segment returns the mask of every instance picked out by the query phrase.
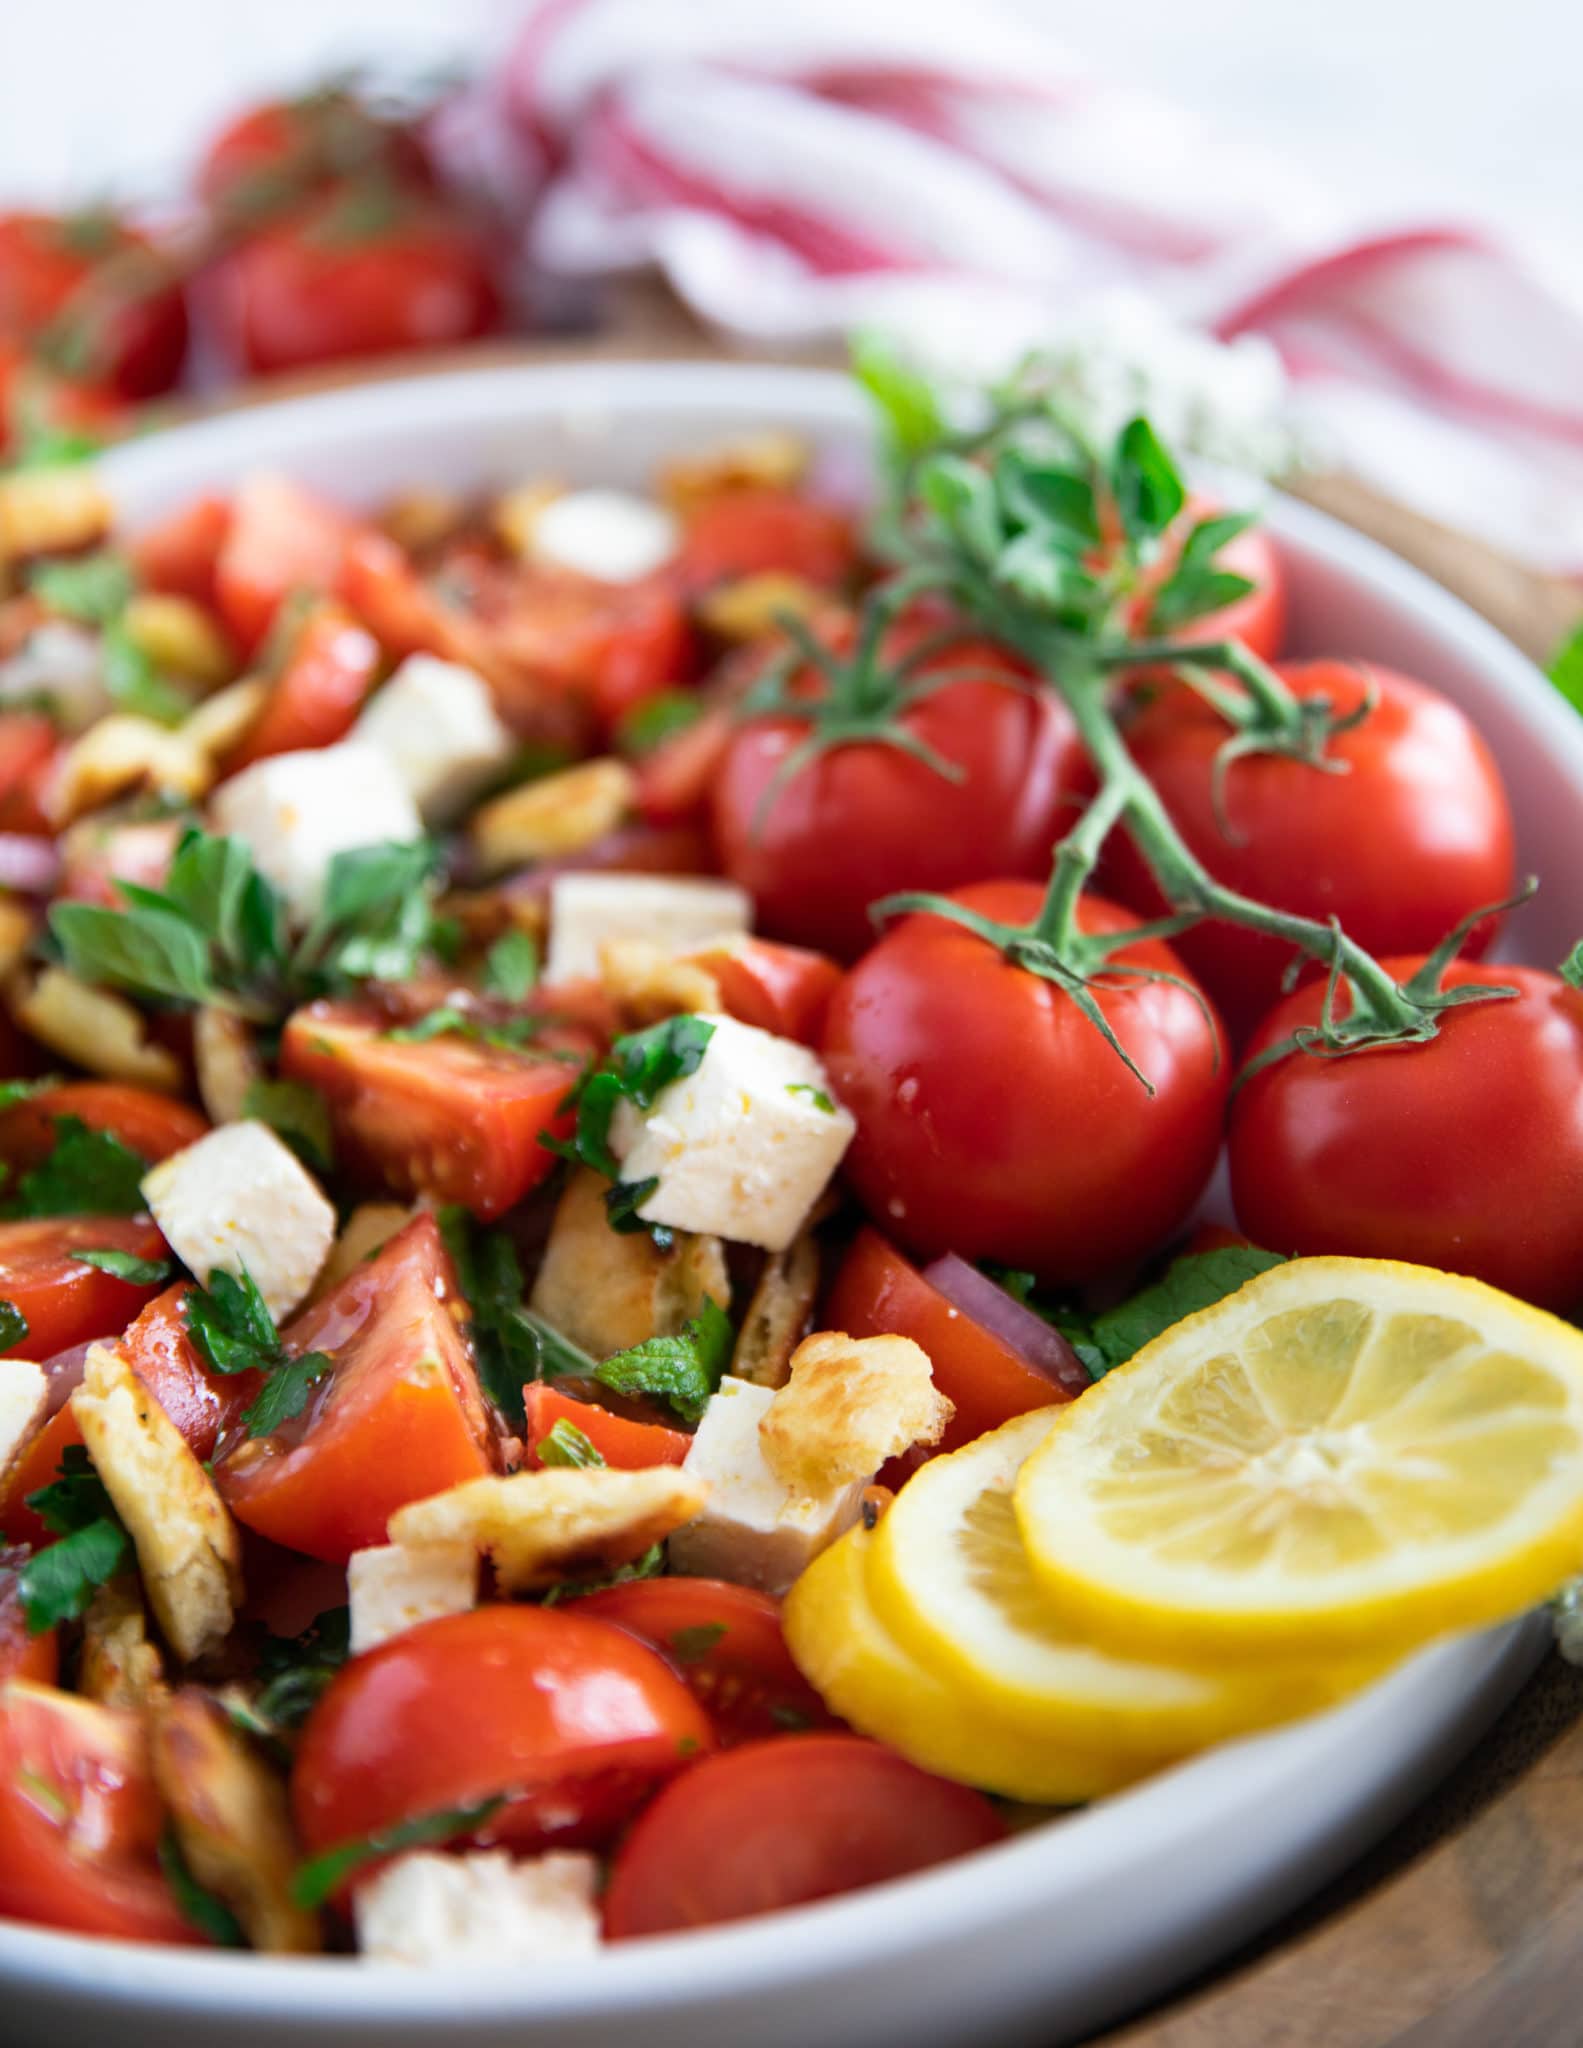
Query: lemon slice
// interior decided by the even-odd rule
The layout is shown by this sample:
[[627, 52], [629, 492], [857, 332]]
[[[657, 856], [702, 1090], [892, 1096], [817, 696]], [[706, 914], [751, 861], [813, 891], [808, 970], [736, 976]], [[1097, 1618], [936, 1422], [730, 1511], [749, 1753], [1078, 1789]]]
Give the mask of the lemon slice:
[[1205, 1671], [1113, 1654], [1056, 1613], [1029, 1565], [1014, 1513], [1012, 1489], [1024, 1460], [1048, 1438], [1060, 1409], [1044, 1409], [1012, 1421], [955, 1453], [932, 1460], [910, 1478], [878, 1526], [868, 1556], [869, 1590], [877, 1616], [911, 1655], [932, 1666], [991, 1713], [1057, 1740], [1110, 1756], [1177, 1754], [1332, 1703], [1378, 1669]]
[[1169, 1330], [1056, 1417], [1016, 1488], [1017, 1521], [1044, 1590], [1066, 1616], [1108, 1642], [1188, 1657], [1396, 1653], [1431, 1636], [1515, 1615], [1583, 1564], [1583, 1334], [1480, 1283], [1400, 1263], [1313, 1257], [1276, 1268]]
[[858, 1731], [890, 1745], [923, 1769], [1012, 1798], [1047, 1805], [1077, 1805], [1119, 1790], [1167, 1760], [1089, 1754], [998, 1719], [906, 1652], [877, 1618], [866, 1588], [868, 1533], [856, 1527], [815, 1559], [786, 1596], [782, 1617], [787, 1642], [801, 1670], [833, 1710]]

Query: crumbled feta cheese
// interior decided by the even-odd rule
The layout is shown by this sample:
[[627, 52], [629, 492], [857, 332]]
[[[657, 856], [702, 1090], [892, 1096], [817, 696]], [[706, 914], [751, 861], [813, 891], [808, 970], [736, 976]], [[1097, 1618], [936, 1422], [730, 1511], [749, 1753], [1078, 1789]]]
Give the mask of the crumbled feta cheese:
[[552, 983], [600, 976], [606, 941], [640, 939], [672, 953], [689, 950], [709, 940], [746, 931], [751, 924], [752, 902], [748, 893], [730, 882], [709, 878], [590, 872], [562, 874], [551, 883], [549, 906], [550, 934], [544, 979]]
[[391, 1544], [356, 1551], [348, 1562], [351, 1652], [357, 1655], [425, 1621], [470, 1610], [476, 1602], [478, 1563], [475, 1547], [469, 1542], [411, 1546]]
[[46, 1377], [38, 1364], [22, 1359], [0, 1359], [0, 1482], [4, 1481], [11, 1468], [43, 1420], [47, 1396]]
[[669, 1539], [671, 1569], [684, 1574], [727, 1579], [778, 1594], [784, 1592], [808, 1564], [858, 1518], [865, 1480], [839, 1483], [816, 1495], [795, 1495], [775, 1476], [764, 1456], [759, 1429], [776, 1398], [773, 1390], [727, 1376], [707, 1405], [682, 1470], [709, 1483], [709, 1499], [698, 1517]]
[[853, 1117], [830, 1097], [828, 1076], [809, 1048], [722, 1015], [706, 1019], [715, 1027], [696, 1070], [660, 1091], [646, 1115], [624, 1101], [611, 1124], [611, 1144], [627, 1183], [655, 1180], [658, 1185], [637, 1211], [643, 1220], [781, 1251], [791, 1242], [838, 1166], [856, 1129]]
[[359, 1952], [365, 1959], [411, 1965], [514, 1966], [541, 1961], [559, 1963], [593, 1953], [600, 1944], [600, 1921], [596, 1901], [597, 1859], [584, 1853], [552, 1852], [517, 1862], [502, 1850], [453, 1855], [415, 1851], [397, 1858], [356, 1890], [354, 1908]]
[[395, 769], [425, 820], [444, 823], [455, 817], [511, 758], [516, 744], [496, 712], [488, 686], [472, 669], [426, 654], [408, 657], [366, 706], [353, 729], [352, 740], [382, 752]]
[[47, 621], [33, 629], [16, 653], [0, 664], [0, 704], [45, 702], [58, 723], [71, 732], [82, 732], [114, 709], [104, 678], [104, 663], [98, 634], [64, 621]]
[[245, 1266], [276, 1321], [302, 1302], [326, 1260], [336, 1232], [336, 1211], [296, 1156], [267, 1125], [251, 1119], [222, 1126], [152, 1168], [141, 1184], [144, 1200], [171, 1248], [202, 1283], [217, 1269], [239, 1276]]
[[344, 742], [336, 746], [272, 756], [245, 769], [220, 786], [210, 801], [214, 829], [247, 842], [258, 868], [282, 895], [293, 918], [308, 924], [319, 909], [332, 860], [338, 853], [383, 842], [418, 840], [424, 828], [402, 776], [384, 752], [356, 742]]
[[529, 538], [533, 556], [542, 566], [569, 570], [609, 583], [635, 582], [654, 573], [675, 555], [681, 534], [674, 516], [656, 502], [612, 489], [587, 489], [556, 496], [536, 513]]

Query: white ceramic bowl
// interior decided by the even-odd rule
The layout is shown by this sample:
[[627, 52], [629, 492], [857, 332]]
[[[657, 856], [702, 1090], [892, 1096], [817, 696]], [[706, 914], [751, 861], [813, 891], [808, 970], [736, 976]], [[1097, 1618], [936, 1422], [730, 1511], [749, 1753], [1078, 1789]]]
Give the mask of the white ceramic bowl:
[[[765, 2048], [829, 2044], [1057, 2043], [1123, 2014], [1211, 1961], [1313, 1890], [1383, 1832], [1484, 1731], [1532, 1666], [1544, 1633], [1532, 1622], [1434, 1648], [1338, 1712], [1206, 1755], [1129, 1793], [992, 1850], [906, 1881], [733, 1928], [629, 1945], [573, 1967], [421, 1975], [338, 1961], [293, 1962], [94, 1943], [0, 1922], [0, 2038], [61, 2048], [276, 2048], [284, 2030], [295, 2048], [504, 2048], [504, 2043], [606, 2048], [694, 2048], [700, 2040]], [[370, 499], [415, 481], [485, 487], [543, 472], [636, 485], [663, 456], [769, 423], [803, 432], [839, 461], [862, 442], [864, 414], [845, 381], [827, 374], [745, 366], [628, 365], [481, 371], [372, 386], [247, 410], [137, 443], [106, 465], [126, 518], [134, 523], [259, 466], [277, 466], [348, 499]], [[1473, 613], [1393, 557], [1309, 509], [1282, 500], [1270, 513], [1292, 579], [1294, 650], [1366, 654], [1432, 681], [1469, 710], [1498, 754], [1515, 802], [1525, 864], [1549, 879], [1513, 934], [1512, 951], [1553, 962], [1583, 929], [1583, 878], [1573, 858], [1583, 790], [1583, 729], [1526, 661]]]

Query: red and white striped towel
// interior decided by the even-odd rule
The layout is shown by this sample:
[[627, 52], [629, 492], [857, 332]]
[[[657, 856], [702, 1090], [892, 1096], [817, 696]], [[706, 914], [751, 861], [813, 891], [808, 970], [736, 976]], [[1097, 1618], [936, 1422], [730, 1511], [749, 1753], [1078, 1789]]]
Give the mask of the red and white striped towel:
[[1312, 180], [1139, 90], [1092, 77], [1034, 23], [999, 13], [991, 0], [541, 0], [525, 27], [503, 82], [504, 101], [539, 162], [530, 251], [544, 269], [585, 275], [656, 263], [691, 307], [727, 334], [758, 342], [829, 336], [863, 323], [893, 327], [944, 353], [991, 362], [1063, 333], [1097, 295], [1143, 289], [1178, 321], [1223, 339], [1262, 334], [1284, 362], [1298, 420], [1383, 488], [1549, 567], [1583, 571], [1583, 312], [1482, 236], [1453, 227], [1392, 225], [1345, 215]]

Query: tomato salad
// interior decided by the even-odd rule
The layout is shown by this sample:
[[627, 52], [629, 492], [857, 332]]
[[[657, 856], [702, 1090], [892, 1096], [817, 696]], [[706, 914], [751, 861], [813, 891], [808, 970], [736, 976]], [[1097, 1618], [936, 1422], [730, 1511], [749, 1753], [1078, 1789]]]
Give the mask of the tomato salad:
[[[0, 1203], [0, 1913], [87, 1934], [428, 1961], [549, 1957], [820, 1899], [995, 1842], [1011, 1817], [923, 1734], [880, 1742], [811, 1683], [782, 1633], [780, 1598], [848, 1530], [875, 1530], [914, 1474], [1019, 1416], [1072, 1401], [1158, 1331], [1296, 1252], [1408, 1256], [1572, 1307], [1583, 1263], [1583, 1011], [1577, 972], [1481, 965], [1516, 890], [1507, 797], [1481, 737], [1434, 685], [1352, 657], [1285, 659], [1281, 557], [1253, 520], [1193, 496], [1143, 419], [1097, 450], [1066, 423], [1033, 369], [967, 414], [871, 351], [885, 457], [872, 520], [822, 498], [802, 447], [776, 432], [671, 464], [647, 496], [532, 479], [485, 501], [422, 486], [368, 514], [264, 474], [127, 534], [87, 470], [0, 478], [9, 583], [0, 610]], [[1227, 1134], [1239, 1231], [1191, 1225]]]

